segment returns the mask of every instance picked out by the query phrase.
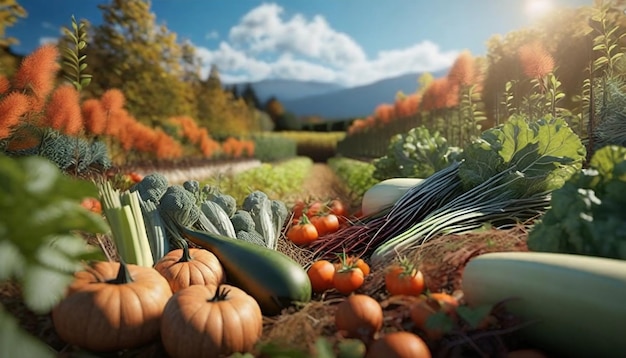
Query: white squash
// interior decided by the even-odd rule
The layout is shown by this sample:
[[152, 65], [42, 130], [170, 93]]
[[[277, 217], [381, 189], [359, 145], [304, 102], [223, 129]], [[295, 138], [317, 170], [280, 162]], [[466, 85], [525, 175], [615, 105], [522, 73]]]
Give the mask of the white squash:
[[367, 216], [378, 213], [390, 207], [411, 188], [422, 183], [424, 179], [418, 178], [390, 178], [382, 181], [374, 185], [365, 192], [361, 202], [362, 213]]
[[506, 303], [506, 307], [514, 314], [526, 321], [537, 322], [519, 331], [531, 344], [544, 351], [563, 357], [587, 357], [622, 358], [626, 356], [626, 261], [580, 255], [533, 252], [502, 252], [484, 254], [473, 258], [465, 267], [462, 279], [462, 290], [469, 305], [493, 304], [509, 298], [516, 299]]

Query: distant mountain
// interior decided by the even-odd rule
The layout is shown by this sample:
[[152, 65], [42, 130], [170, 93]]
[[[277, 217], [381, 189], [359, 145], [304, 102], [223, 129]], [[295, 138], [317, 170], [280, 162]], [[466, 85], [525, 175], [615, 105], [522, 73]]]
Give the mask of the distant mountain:
[[[413, 73], [378, 81], [367, 85], [342, 89], [302, 98], [287, 99], [277, 96], [285, 109], [299, 116], [319, 116], [328, 119], [340, 119], [356, 117], [364, 117], [373, 113], [376, 106], [383, 103], [393, 103], [398, 91], [409, 93], [416, 92], [418, 85], [417, 80], [422, 73]], [[431, 73], [435, 78], [443, 76], [447, 73], [447, 69]]]
[[[277, 79], [270, 79], [257, 82], [250, 83], [261, 103], [265, 102], [272, 97], [276, 97], [281, 102], [312, 96], [320, 95], [346, 88], [334, 83]], [[245, 87], [247, 83], [239, 83], [235, 84], [240, 94]], [[227, 84], [226, 87], [231, 87], [233, 84]]]

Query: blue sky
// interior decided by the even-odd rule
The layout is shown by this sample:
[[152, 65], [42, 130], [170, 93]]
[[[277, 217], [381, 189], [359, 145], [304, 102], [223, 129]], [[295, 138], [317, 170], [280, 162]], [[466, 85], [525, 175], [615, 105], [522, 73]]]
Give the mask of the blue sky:
[[[544, 5], [575, 7], [593, 4], [593, 0], [295, 0], [152, 0], [152, 9], [159, 23], [164, 23], [181, 38], [190, 40], [194, 45], [206, 71], [213, 62], [218, 66], [223, 82], [251, 82], [269, 78], [279, 78], [333, 82], [348, 86], [359, 85], [407, 73], [442, 70], [449, 67], [460, 51], [467, 49], [477, 56], [486, 54], [485, 42], [492, 36], [531, 25], [543, 13], [539, 10]], [[79, 19], [85, 18], [95, 25], [101, 23], [101, 14], [97, 6], [107, 0], [53, 0], [42, 6], [45, 0], [19, 0], [30, 15], [6, 32], [19, 39], [21, 43], [12, 49], [25, 55], [44, 42], [53, 40], [59, 36], [61, 26], [67, 26], [72, 15]]]

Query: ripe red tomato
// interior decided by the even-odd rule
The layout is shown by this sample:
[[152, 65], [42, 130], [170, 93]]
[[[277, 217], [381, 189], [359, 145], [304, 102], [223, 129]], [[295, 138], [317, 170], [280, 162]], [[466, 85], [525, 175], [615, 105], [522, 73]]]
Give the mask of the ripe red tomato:
[[335, 266], [330, 262], [326, 260], [320, 260], [313, 263], [307, 271], [308, 276], [311, 282], [313, 292], [321, 293], [334, 287], [333, 283], [333, 279], [335, 272]]
[[102, 209], [101, 202], [97, 199], [93, 197], [86, 197], [81, 201], [80, 205], [88, 210], [98, 214], [102, 214]]
[[333, 284], [336, 290], [342, 294], [347, 295], [355, 291], [363, 285], [364, 281], [364, 275], [362, 271], [358, 268], [345, 267], [335, 272], [333, 279]]
[[287, 232], [286, 237], [294, 243], [299, 246], [305, 246], [309, 244], [318, 239], [319, 236], [317, 230], [313, 224], [309, 220], [304, 214], [301, 219], [298, 223], [292, 225]]
[[321, 236], [331, 233], [336, 232], [339, 228], [339, 221], [337, 216], [333, 214], [328, 214], [324, 215], [320, 215], [311, 217], [311, 222], [316, 228], [320, 237]]
[[136, 183], [140, 182], [143, 178], [144, 177], [140, 174], [136, 172], [132, 172], [128, 173], [128, 176], [132, 182]]
[[328, 206], [330, 210], [330, 214], [331, 213], [341, 218], [347, 215], [347, 211], [346, 207], [342, 201], [338, 199], [333, 199], [335, 200], [331, 200]]
[[299, 220], [302, 215], [304, 210], [306, 206], [305, 202], [301, 200], [300, 200], [296, 202], [292, 208], [294, 222], [296, 220]]
[[310, 218], [318, 215], [322, 213], [324, 209], [324, 204], [320, 201], [315, 201], [311, 203], [310, 203], [306, 209], [306, 215]]
[[423, 274], [418, 270], [411, 266], [407, 267], [397, 264], [393, 264], [388, 270], [385, 276], [385, 286], [388, 292], [392, 295], [403, 295], [418, 296], [424, 292], [425, 284]]
[[347, 266], [360, 268], [364, 275], [364, 276], [368, 276], [369, 275], [371, 270], [369, 265], [361, 258], [356, 256], [349, 256], [345, 258], [345, 260], [340, 257], [340, 262], [336, 263], [334, 267], [338, 270], [341, 269], [344, 263], [343, 264], [344, 260]]

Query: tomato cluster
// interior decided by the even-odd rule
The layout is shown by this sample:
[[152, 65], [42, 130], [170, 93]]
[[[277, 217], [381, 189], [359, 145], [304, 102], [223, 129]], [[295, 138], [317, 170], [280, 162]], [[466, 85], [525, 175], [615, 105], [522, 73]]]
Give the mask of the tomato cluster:
[[326, 260], [319, 260], [313, 263], [307, 271], [314, 292], [319, 293], [334, 289], [343, 294], [347, 295], [355, 291], [363, 285], [365, 278], [370, 272], [370, 266], [362, 259], [355, 256], [350, 256], [342, 255], [337, 263]]
[[306, 246], [322, 236], [333, 233], [339, 230], [341, 223], [345, 220], [346, 210], [345, 205], [337, 199], [326, 202], [316, 200], [308, 203], [301, 201], [297, 202], [292, 208], [293, 218], [291, 225], [286, 234], [287, 238], [299, 246]]

